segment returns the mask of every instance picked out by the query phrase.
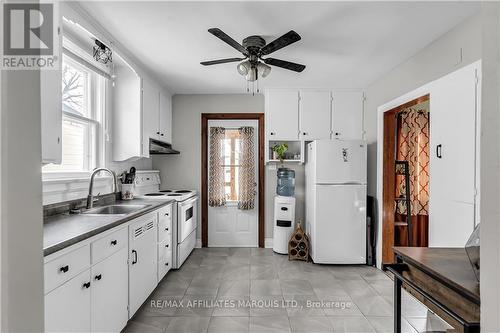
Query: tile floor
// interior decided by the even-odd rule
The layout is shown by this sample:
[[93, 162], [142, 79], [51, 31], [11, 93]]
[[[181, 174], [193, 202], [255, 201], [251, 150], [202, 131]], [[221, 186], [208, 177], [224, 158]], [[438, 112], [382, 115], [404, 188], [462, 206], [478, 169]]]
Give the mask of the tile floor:
[[[287, 256], [275, 254], [271, 249], [245, 248], [206, 248], [195, 250], [180, 269], [169, 273], [129, 323], [123, 332], [180, 333], [244, 333], [291, 332], [295, 333], [346, 332], [358, 333], [373, 332], [392, 332], [392, 299], [393, 287], [392, 280], [382, 271], [366, 266], [349, 266], [317, 265], [310, 263], [288, 261]], [[408, 294], [403, 293], [403, 332], [445, 331], [447, 325]]]

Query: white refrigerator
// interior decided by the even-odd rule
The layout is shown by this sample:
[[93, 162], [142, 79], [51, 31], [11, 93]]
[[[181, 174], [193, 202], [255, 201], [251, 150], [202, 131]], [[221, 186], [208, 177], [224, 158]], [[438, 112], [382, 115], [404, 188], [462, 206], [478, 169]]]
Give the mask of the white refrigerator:
[[366, 264], [366, 219], [367, 153], [366, 142], [359, 140], [318, 140], [307, 144], [306, 167], [306, 231], [310, 240], [310, 251], [312, 260], [316, 263], [331, 264]]

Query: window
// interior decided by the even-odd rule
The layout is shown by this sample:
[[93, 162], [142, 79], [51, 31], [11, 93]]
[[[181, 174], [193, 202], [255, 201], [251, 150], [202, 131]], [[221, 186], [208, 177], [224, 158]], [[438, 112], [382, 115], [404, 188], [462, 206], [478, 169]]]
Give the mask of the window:
[[62, 163], [58, 165], [52, 164], [47, 165], [42, 168], [43, 173], [64, 173], [86, 172], [90, 171], [100, 164], [102, 160], [103, 148], [102, 132], [104, 115], [105, 85], [106, 79], [99, 74], [83, 64], [84, 60], [76, 60], [64, 53], [62, 67], [62, 108], [63, 112], [62, 127]]
[[227, 201], [238, 201], [239, 197], [238, 194], [239, 184], [239, 180], [238, 173], [239, 163], [240, 135], [238, 129], [225, 129], [224, 150], [224, 166], [225, 188], [225, 195]]

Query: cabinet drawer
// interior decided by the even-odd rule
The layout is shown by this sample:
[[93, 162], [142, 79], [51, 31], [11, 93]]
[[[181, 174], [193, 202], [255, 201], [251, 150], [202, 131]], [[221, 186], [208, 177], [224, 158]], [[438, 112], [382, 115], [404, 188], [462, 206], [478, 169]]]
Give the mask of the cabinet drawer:
[[86, 269], [90, 266], [90, 249], [89, 245], [87, 245], [68, 253], [49, 262], [44, 265], [44, 292], [47, 293], [70, 279]]
[[167, 253], [172, 251], [172, 246], [170, 241], [168, 240], [166, 240], [158, 244], [158, 259], [161, 259], [165, 257]]
[[170, 250], [165, 253], [165, 256], [158, 261], [158, 282], [164, 277], [171, 268], [172, 264], [172, 251]]
[[116, 252], [126, 246], [128, 237], [128, 232], [127, 228], [124, 228], [91, 243], [91, 251], [92, 265], [108, 257], [112, 254]]

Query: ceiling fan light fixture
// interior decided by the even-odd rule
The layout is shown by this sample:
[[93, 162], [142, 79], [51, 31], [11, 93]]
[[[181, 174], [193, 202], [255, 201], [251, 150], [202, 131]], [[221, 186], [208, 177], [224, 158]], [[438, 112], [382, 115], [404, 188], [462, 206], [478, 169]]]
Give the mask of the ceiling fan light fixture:
[[258, 77], [257, 72], [258, 71], [256, 67], [251, 67], [249, 72], [247, 73], [245, 77], [247, 81], [252, 82], [256, 81]]
[[259, 62], [257, 66], [258, 73], [260, 77], [264, 78], [268, 76], [269, 75], [271, 71], [271, 67], [263, 63]]
[[251, 69], [251, 65], [249, 60], [247, 60], [243, 62], [238, 64], [237, 66], [237, 70], [240, 75], [245, 76], [249, 73]]

